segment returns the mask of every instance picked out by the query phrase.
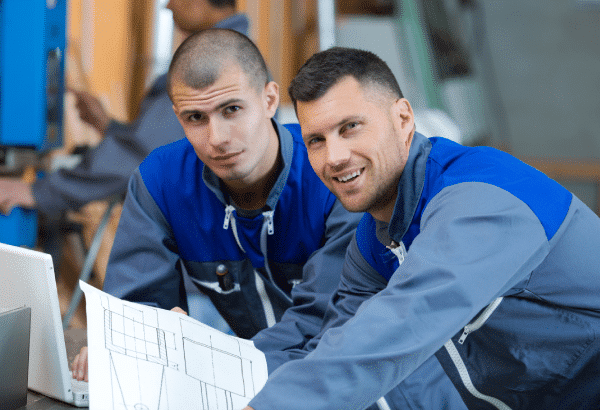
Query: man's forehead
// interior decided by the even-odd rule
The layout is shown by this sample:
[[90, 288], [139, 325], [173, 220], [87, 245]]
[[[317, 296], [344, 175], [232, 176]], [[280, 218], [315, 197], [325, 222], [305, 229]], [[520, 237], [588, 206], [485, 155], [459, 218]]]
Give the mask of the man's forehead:
[[316, 100], [305, 102], [301, 101], [297, 101], [297, 108], [299, 120], [309, 123], [316, 125], [325, 118], [330, 118], [334, 120], [339, 116], [343, 117], [351, 113], [358, 113], [362, 110], [359, 102], [363, 96], [362, 90], [359, 83], [353, 77], [345, 77], [332, 86], [326, 93]]
[[219, 105], [222, 101], [231, 99], [244, 100], [248, 98], [250, 92], [257, 93], [249, 85], [246, 76], [242, 74], [224, 73], [212, 84], [202, 89], [197, 89], [188, 85], [182, 80], [178, 79], [172, 82], [172, 90], [173, 102], [175, 106], [185, 106], [196, 105], [202, 107], [208, 108]]

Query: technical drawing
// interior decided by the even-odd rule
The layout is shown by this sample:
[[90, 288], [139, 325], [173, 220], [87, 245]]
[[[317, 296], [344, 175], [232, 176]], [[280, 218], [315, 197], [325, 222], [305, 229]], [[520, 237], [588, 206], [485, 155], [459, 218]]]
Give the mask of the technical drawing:
[[[109, 391], [104, 397], [110, 397], [110, 403], [103, 403], [104, 408], [123, 410], [237, 410], [243, 408], [262, 386], [266, 380], [266, 362], [263, 355], [246, 341], [223, 334], [200, 323], [160, 309], [127, 303], [100, 293], [98, 313], [103, 319], [97, 334], [102, 336], [102, 353], [106, 359], [101, 365]], [[261, 362], [257, 368], [256, 359]]]
[[106, 349], [119, 353], [145, 360], [166, 366], [177, 368], [178, 364], [173, 362], [169, 362], [167, 349], [176, 350], [175, 339], [175, 334], [146, 324], [144, 312], [129, 306], [123, 306], [123, 315], [105, 308], [104, 312], [105, 334]]
[[232, 338], [220, 338], [216, 339], [211, 335], [206, 333], [202, 327], [186, 320], [180, 319], [185, 360], [185, 371], [187, 375], [201, 382], [201, 389], [203, 396], [203, 410], [213, 409], [212, 403], [217, 403], [219, 409], [233, 409], [236, 403], [246, 398], [252, 398], [257, 392], [253, 383], [252, 370], [252, 361], [242, 357], [239, 340]]

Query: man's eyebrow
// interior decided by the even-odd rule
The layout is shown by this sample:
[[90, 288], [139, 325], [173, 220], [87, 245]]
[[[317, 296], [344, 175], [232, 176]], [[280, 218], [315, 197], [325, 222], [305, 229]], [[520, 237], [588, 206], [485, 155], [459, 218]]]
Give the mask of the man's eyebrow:
[[[227, 100], [219, 104], [214, 110], [215, 111], [219, 110], [231, 104], [243, 102], [243, 99], [237, 98], [234, 98]], [[194, 109], [188, 109], [183, 111], [182, 111], [180, 115], [185, 116], [193, 114], [202, 114], [206, 112], [200, 110]]]
[[221, 109], [231, 104], [243, 102], [243, 100], [239, 98], [233, 98], [223, 102], [216, 107], [216, 111], [217, 110]]
[[180, 116], [184, 117], [193, 114], [198, 114], [203, 112], [199, 110], [189, 109], [190, 110], [185, 110], [180, 113]]
[[[357, 115], [353, 116], [352, 116], [344, 118], [332, 126], [328, 131], [339, 127], [350, 122], [361, 121], [364, 117]], [[303, 140], [308, 140], [317, 137], [322, 137], [324, 133], [320, 132], [314, 132], [316, 133], [306, 134], [308, 135], [303, 135]]]

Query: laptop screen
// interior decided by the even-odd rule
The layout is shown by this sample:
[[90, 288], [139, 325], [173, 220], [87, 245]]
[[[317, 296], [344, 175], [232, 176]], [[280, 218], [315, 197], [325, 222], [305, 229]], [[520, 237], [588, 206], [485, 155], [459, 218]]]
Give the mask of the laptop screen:
[[47, 254], [23, 248], [8, 245], [0, 243], [0, 300], [2, 306], [26, 306], [31, 308], [31, 321], [28, 387], [32, 390], [63, 401], [72, 402], [71, 379], [69, 371], [62, 325], [54, 271], [51, 257]]

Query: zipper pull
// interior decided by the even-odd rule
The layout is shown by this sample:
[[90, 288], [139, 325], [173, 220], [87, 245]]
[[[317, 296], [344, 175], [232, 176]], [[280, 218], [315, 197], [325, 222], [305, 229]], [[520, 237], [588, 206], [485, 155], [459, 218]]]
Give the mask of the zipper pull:
[[274, 234], [274, 226], [273, 217], [274, 211], [267, 211], [263, 213], [263, 215], [267, 222], [267, 227], [269, 236]]
[[395, 255], [397, 258], [399, 262], [399, 264], [402, 264], [404, 262], [405, 256], [404, 251], [403, 253], [403, 248], [399, 247], [391, 249], [391, 250]]
[[461, 336], [458, 341], [458, 343], [462, 345], [471, 331], [471, 329], [469, 325], [468, 325], [464, 327], [463, 332]]
[[406, 249], [403, 243], [403, 242], [398, 243], [393, 240], [392, 240], [390, 245], [385, 247], [390, 250], [391, 250], [394, 255], [395, 255], [399, 262], [401, 265], [404, 261], [406, 253]]
[[230, 220], [233, 212], [235, 208], [231, 205], [227, 205], [225, 209], [225, 217], [223, 225], [223, 229], [227, 230], [229, 226]]

